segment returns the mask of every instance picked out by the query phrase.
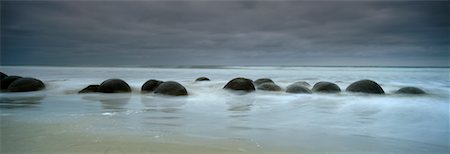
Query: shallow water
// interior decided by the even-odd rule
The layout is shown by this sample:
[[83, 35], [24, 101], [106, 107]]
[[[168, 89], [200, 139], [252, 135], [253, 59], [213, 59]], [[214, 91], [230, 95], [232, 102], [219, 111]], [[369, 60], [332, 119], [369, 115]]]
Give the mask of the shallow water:
[[[449, 153], [449, 68], [367, 68], [337, 67], [236, 67], [214, 68], [83, 68], [51, 67], [1, 67], [2, 72], [13, 75], [30, 76], [42, 79], [48, 88], [44, 91], [23, 93], [0, 93], [1, 138], [0, 153], [177, 153]], [[290, 94], [282, 92], [257, 91], [249, 94], [241, 94], [223, 90], [222, 87], [231, 79], [240, 76], [255, 79], [265, 77], [271, 78], [283, 88], [296, 81], [306, 81], [312, 85], [319, 81], [335, 81], [343, 90], [352, 82], [362, 79], [371, 79], [380, 83], [387, 95], [373, 95], [343, 92], [336, 94]], [[139, 93], [140, 86], [148, 79], [174, 80], [184, 85], [190, 94], [186, 97], [172, 97]], [[91, 84], [97, 84], [108, 78], [121, 78], [128, 82], [133, 89], [132, 94], [77, 94], [77, 91]], [[430, 94], [417, 96], [395, 94], [394, 91], [404, 86], [414, 86], [422, 88]], [[208, 76], [212, 82], [193, 82], [198, 76]]]

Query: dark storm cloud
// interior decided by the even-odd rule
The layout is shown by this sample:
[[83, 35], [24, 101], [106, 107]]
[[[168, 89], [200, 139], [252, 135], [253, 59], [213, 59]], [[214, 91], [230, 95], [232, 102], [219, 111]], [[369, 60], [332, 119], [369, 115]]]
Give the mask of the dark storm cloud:
[[208, 65], [440, 65], [449, 65], [448, 2], [301, 2], [287, 1], [283, 2], [231, 1], [210, 2], [206, 1], [98, 2], [7, 2], [1, 1], [1, 64], [16, 65], [26, 64], [31, 65]]

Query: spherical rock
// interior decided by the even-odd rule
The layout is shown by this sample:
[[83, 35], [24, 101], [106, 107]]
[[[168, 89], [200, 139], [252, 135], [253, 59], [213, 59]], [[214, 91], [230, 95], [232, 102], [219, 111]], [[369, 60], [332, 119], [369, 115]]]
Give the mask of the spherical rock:
[[2, 79], [0, 85], [1, 83], [1, 88], [2, 90], [7, 89], [8, 89], [8, 86], [13, 82], [18, 79], [23, 78], [19, 76], [8, 76]]
[[342, 90], [335, 84], [330, 82], [326, 82], [322, 81], [317, 83], [313, 86], [312, 91], [318, 92], [333, 93], [339, 92]]
[[251, 92], [251, 91], [255, 91], [255, 87], [252, 80], [240, 77], [236, 78], [235, 78], [228, 82], [223, 88], [224, 89], [237, 90]]
[[90, 85], [78, 92], [79, 93], [88, 93], [95, 92], [99, 92], [98, 89], [98, 87], [101, 85]]
[[281, 87], [280, 87], [274, 83], [268, 82], [264, 83], [263, 83], [258, 86], [257, 87], [258, 90], [273, 91], [281, 91]]
[[303, 86], [306, 87], [311, 87], [311, 86], [308, 82], [302, 81], [297, 81], [299, 82], [295, 82], [294, 84], [298, 84]]
[[400, 89], [395, 93], [406, 94], [426, 94], [426, 92], [419, 88], [413, 87], [405, 87]]
[[196, 81], [210, 81], [210, 79], [206, 77], [200, 77], [195, 80]]
[[188, 95], [187, 91], [184, 86], [177, 82], [173, 81], [168, 81], [160, 84], [154, 91], [154, 93], [161, 94], [169, 95], [174, 96], [181, 96]]
[[10, 92], [22, 92], [35, 91], [40, 90], [45, 88], [45, 87], [44, 83], [40, 80], [33, 78], [20, 78], [16, 80], [9, 85], [8, 90]]
[[384, 94], [384, 91], [381, 86], [377, 83], [371, 80], [359, 80], [349, 85], [346, 89], [346, 91], [355, 92], [369, 93], [374, 94]]
[[4, 74], [6, 73], [0, 72], [0, 80], [8, 76], [9, 75]]
[[151, 79], [151, 80], [146, 81], [142, 86], [141, 88], [141, 92], [145, 93], [149, 92], [153, 92], [159, 85], [163, 83], [163, 81]]
[[252, 83], [257, 86], [258, 86], [264, 83], [270, 82], [268, 83], [274, 83], [271, 79], [267, 78], [261, 78], [256, 80]]
[[286, 92], [289, 93], [312, 93], [310, 89], [307, 88], [304, 84], [300, 82], [295, 82], [297, 83], [294, 83], [290, 85], [286, 88]]
[[98, 88], [98, 92], [109, 93], [116, 93], [131, 92], [131, 89], [129, 85], [124, 81], [120, 79], [109, 79], [102, 82]]

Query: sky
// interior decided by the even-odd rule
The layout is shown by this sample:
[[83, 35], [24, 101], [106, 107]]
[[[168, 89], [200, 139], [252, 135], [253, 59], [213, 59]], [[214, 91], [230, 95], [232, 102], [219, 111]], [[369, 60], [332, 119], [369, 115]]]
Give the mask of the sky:
[[185, 65], [264, 65], [321, 66], [450, 66], [449, 44], [449, 1], [315, 1], [201, 1], [16, 1], [5, 1], [1, 0], [1, 40], [0, 65], [94, 66], [156, 66], [168, 65], [172, 66]]

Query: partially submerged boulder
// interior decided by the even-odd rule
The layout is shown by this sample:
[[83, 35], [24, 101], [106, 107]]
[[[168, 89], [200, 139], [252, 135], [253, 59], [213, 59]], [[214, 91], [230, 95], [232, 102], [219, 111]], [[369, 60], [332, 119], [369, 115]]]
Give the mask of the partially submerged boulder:
[[6, 73], [0, 72], [0, 80], [3, 79], [9, 75], [4, 74]]
[[303, 85], [301, 86], [307, 87], [311, 87], [311, 86], [308, 82], [304, 81], [300, 81], [296, 82], [293, 84]]
[[358, 92], [374, 94], [383, 94], [385, 93], [381, 86], [377, 83], [371, 80], [367, 80], [367, 79], [365, 80], [360, 80], [353, 83], [349, 85], [346, 89], [346, 91], [354, 92]]
[[18, 79], [23, 78], [19, 76], [8, 76], [2, 79], [1, 78], [1, 83], [0, 83], [2, 91], [3, 90], [8, 89], [8, 86], [13, 82]]
[[196, 81], [210, 81], [210, 79], [206, 77], [200, 77], [195, 80]]
[[181, 96], [188, 95], [187, 91], [184, 86], [177, 82], [173, 81], [166, 81], [159, 85], [154, 91], [154, 93], [158, 94], [162, 94], [174, 96]]
[[274, 83], [271, 79], [267, 78], [261, 78], [256, 80], [252, 83], [256, 86], [258, 86], [264, 83]]
[[89, 85], [89, 86], [85, 88], [78, 92], [79, 93], [86, 93], [99, 92], [98, 89], [98, 87], [101, 85]]
[[99, 91], [97, 92], [108, 93], [116, 93], [131, 92], [131, 89], [129, 85], [124, 81], [120, 79], [108, 79], [101, 83], [97, 90]]
[[289, 93], [312, 93], [311, 90], [306, 87], [305, 84], [304, 84], [301, 82], [298, 82], [294, 83], [290, 85], [286, 88], [286, 92]]
[[427, 93], [423, 90], [419, 88], [415, 87], [404, 87], [400, 89], [395, 93], [404, 94], [425, 94]]
[[141, 92], [144, 93], [153, 92], [159, 85], [163, 83], [163, 81], [152, 79], [147, 81], [142, 85], [141, 90]]
[[317, 83], [313, 86], [312, 91], [318, 92], [331, 93], [336, 93], [341, 91], [341, 89], [336, 84], [329, 82], [322, 81]]
[[282, 90], [281, 87], [280, 87], [274, 83], [268, 82], [264, 83], [263, 83], [258, 86], [257, 87], [258, 90], [273, 91], [280, 91]]
[[40, 90], [45, 88], [45, 87], [44, 83], [40, 80], [33, 78], [20, 78], [12, 82], [8, 87], [8, 91], [11, 92], [21, 92], [36, 91]]
[[240, 77], [236, 78], [235, 78], [228, 82], [223, 88], [224, 89], [236, 90], [243, 91], [252, 92], [250, 91], [255, 91], [255, 87], [252, 80]]

